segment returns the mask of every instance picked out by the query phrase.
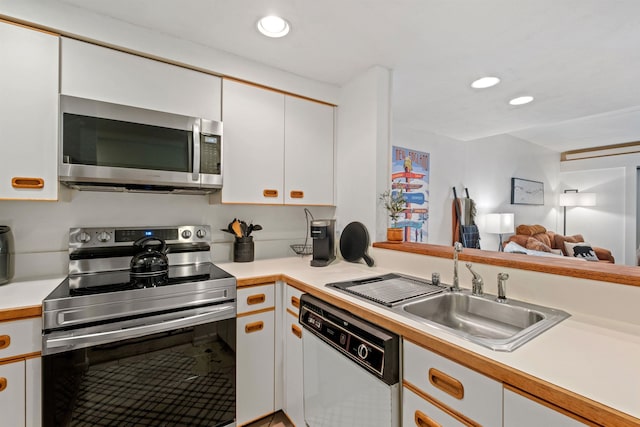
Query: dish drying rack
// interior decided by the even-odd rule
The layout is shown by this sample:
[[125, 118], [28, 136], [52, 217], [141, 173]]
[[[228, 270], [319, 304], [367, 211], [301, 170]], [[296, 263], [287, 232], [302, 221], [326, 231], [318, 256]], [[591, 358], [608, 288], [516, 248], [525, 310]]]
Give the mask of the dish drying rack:
[[289, 247], [298, 255], [303, 256], [312, 254], [312, 249], [313, 249], [312, 245], [307, 243], [309, 239], [310, 227], [310, 222], [309, 218], [314, 221], [314, 218], [310, 211], [306, 208], [304, 208], [306, 223], [306, 231], [304, 244], [293, 244]]

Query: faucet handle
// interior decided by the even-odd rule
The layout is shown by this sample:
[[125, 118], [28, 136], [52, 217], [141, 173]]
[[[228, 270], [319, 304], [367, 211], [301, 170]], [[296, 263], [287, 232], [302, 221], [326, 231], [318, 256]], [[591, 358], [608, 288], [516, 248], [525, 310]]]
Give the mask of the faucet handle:
[[482, 296], [483, 294], [483, 280], [481, 276], [476, 272], [472, 269], [472, 265], [471, 263], [467, 263], [465, 264], [473, 276], [472, 283], [472, 294], [475, 295]]
[[462, 252], [463, 248], [463, 247], [462, 243], [456, 241], [454, 244], [454, 251], [460, 253], [458, 252]]

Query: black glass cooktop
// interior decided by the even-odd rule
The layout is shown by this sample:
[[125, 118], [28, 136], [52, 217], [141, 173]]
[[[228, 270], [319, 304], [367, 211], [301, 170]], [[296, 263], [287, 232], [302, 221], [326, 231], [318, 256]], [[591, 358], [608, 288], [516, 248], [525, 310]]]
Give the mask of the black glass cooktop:
[[[80, 275], [71, 275], [64, 280], [49, 297], [57, 299], [69, 297], [101, 294], [140, 289], [142, 288], [135, 284], [131, 283], [129, 270], [120, 271], [82, 274]], [[172, 266], [169, 269], [169, 281], [161, 287], [219, 279], [232, 278], [233, 276], [211, 263], [203, 263], [194, 265]]]

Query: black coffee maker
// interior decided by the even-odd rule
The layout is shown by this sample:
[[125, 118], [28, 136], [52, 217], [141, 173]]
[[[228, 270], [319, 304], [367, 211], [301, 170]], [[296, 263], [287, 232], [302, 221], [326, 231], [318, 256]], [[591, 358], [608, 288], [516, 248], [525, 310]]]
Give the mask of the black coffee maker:
[[324, 219], [320, 220], [311, 220], [310, 233], [313, 240], [313, 244], [312, 259], [309, 265], [319, 267], [326, 266], [332, 262], [335, 258], [335, 219]]

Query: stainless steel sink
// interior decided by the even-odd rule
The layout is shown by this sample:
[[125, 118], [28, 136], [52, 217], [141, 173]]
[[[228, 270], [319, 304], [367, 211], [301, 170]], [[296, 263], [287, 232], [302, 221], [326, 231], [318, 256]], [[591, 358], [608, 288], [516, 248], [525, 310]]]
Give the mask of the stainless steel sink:
[[482, 296], [475, 296], [465, 290], [461, 292], [446, 292], [404, 304], [394, 309], [396, 311], [452, 333], [470, 341], [498, 351], [511, 351], [527, 342], [544, 331], [570, 316], [567, 312], [545, 307], [509, 299], [507, 303], [499, 303], [494, 300], [495, 296], [486, 295]]

